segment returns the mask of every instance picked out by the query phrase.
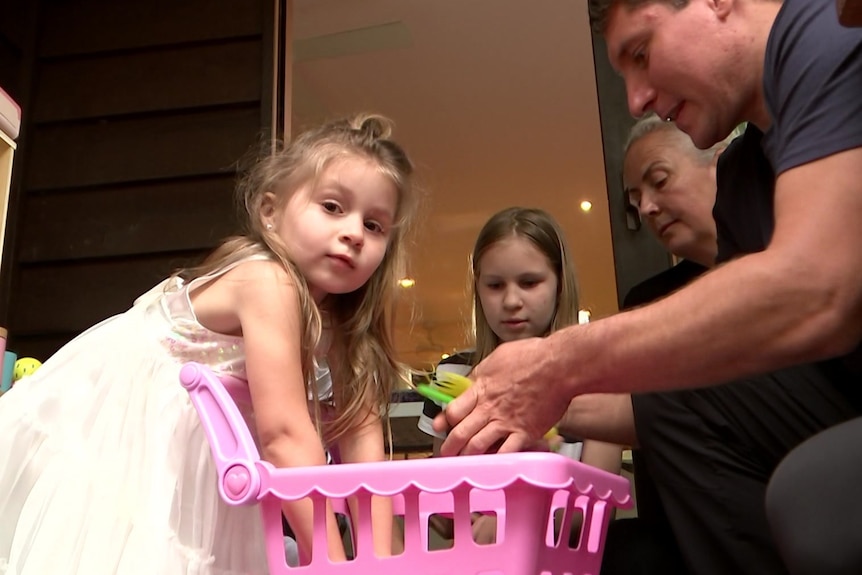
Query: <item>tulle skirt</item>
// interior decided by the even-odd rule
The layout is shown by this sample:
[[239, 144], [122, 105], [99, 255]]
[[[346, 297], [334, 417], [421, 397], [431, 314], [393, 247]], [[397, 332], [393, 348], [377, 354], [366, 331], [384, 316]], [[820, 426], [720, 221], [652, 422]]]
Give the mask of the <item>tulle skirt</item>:
[[137, 308], [95, 326], [68, 344], [38, 370], [0, 398], [0, 574], [7, 575], [222, 575], [267, 573], [260, 515], [257, 507], [229, 507], [222, 502], [217, 492], [215, 467], [197, 415], [178, 379], [181, 363], [168, 352], [157, 334], [166, 327]]

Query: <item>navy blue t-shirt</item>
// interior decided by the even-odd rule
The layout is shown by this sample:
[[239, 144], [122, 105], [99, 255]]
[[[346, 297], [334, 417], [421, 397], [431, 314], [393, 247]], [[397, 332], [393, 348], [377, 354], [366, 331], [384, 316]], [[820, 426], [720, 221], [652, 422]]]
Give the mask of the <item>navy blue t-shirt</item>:
[[763, 146], [776, 174], [839, 152], [862, 146], [862, 28], [845, 28], [838, 21], [834, 0], [784, 0], [770, 33], [764, 63], [764, 91], [767, 108], [772, 119], [772, 126], [764, 133]]
[[[741, 254], [756, 252], [766, 248], [771, 239], [774, 227], [774, 176], [795, 167], [844, 151], [862, 146], [862, 28], [845, 28], [839, 24], [833, 0], [784, 0], [771, 31], [765, 56], [764, 79], [765, 100], [773, 123], [764, 135], [750, 124], [744, 136], [737, 138], [720, 158], [717, 173], [717, 194], [714, 212], [719, 239], [718, 264]], [[858, 383], [862, 370], [862, 345], [848, 355], [817, 364], [855, 407], [862, 409], [862, 387]]]

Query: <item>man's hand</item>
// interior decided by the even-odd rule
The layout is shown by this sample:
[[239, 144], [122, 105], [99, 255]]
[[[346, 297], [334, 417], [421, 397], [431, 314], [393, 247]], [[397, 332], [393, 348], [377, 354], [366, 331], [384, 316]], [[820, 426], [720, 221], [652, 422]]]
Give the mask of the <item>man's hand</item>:
[[473, 385], [448, 405], [442, 414], [435, 419], [434, 428], [442, 432], [452, 428], [441, 448], [441, 455], [474, 454], [493, 452], [514, 452], [531, 449], [560, 418], [565, 411], [570, 399], [558, 376], [553, 375], [552, 355], [547, 339], [532, 338], [503, 344], [477, 366], [470, 375]]

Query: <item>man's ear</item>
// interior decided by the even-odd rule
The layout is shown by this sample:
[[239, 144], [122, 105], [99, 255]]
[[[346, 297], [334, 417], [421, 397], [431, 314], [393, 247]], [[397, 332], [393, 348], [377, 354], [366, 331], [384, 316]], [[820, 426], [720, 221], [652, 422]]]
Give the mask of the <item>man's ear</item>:
[[269, 224], [274, 224], [273, 220], [275, 216], [277, 206], [275, 193], [268, 192], [264, 194], [261, 202], [259, 215], [262, 226], [265, 227]]
[[711, 5], [712, 9], [721, 21], [727, 18], [733, 9], [735, 0], [708, 0]]

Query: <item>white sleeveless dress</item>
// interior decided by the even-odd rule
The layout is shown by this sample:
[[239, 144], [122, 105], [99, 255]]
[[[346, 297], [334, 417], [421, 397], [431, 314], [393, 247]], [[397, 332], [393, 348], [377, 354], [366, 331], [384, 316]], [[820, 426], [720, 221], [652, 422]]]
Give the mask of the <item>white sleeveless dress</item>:
[[[180, 279], [167, 280], [137, 300], [131, 310], [95, 325], [58, 351], [37, 372], [0, 397], [0, 575], [243, 575], [268, 573], [258, 508], [225, 506], [217, 492], [215, 467], [196, 412], [177, 377], [183, 362], [195, 360], [217, 371], [245, 378], [243, 339], [209, 331], [195, 319], [188, 292], [226, 272], [228, 268], [183, 285]], [[331, 380], [325, 367], [317, 369], [318, 397], [331, 398]]]

